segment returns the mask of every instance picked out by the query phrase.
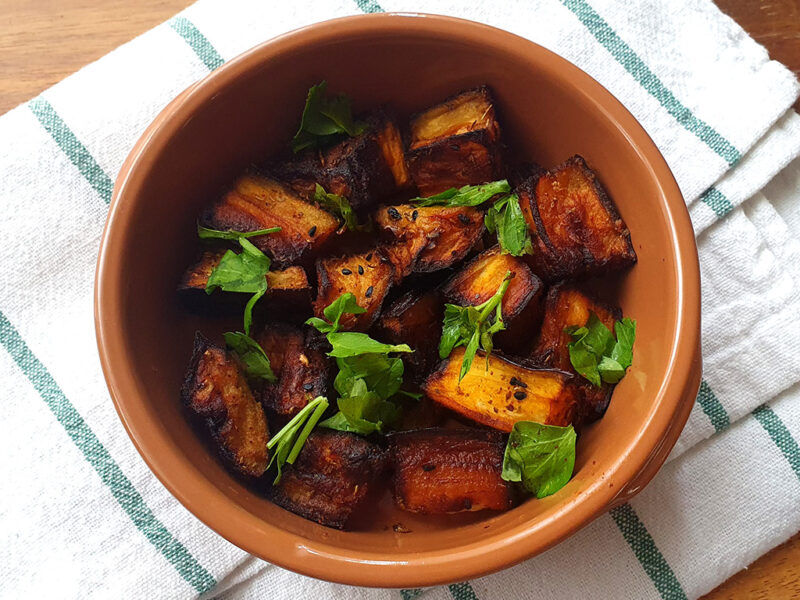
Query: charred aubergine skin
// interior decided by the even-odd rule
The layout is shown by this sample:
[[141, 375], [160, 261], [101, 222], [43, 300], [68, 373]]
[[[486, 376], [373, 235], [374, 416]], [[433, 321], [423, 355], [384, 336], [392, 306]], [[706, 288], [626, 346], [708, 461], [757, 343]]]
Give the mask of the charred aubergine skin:
[[534, 251], [529, 260], [533, 271], [548, 282], [597, 275], [631, 266], [636, 262], [636, 255], [631, 242], [630, 232], [595, 174], [582, 157], [575, 155], [561, 165], [547, 172], [538, 169], [515, 189], [519, 198], [520, 206], [530, 229]]
[[267, 422], [261, 403], [256, 401], [243, 373], [235, 359], [223, 348], [216, 346], [198, 332], [195, 337], [193, 355], [186, 375], [181, 394], [184, 403], [206, 426], [220, 454], [242, 474], [255, 478], [260, 477], [266, 469], [268, 457], [267, 444], [269, 437]]
[[501, 478], [505, 441], [504, 436], [494, 431], [471, 429], [444, 429], [437, 428], [396, 433], [388, 437], [393, 474], [394, 502], [402, 509], [412, 512], [432, 515], [484, 510], [506, 510], [514, 506], [513, 486]]
[[338, 529], [344, 529], [352, 514], [374, 487], [387, 467], [386, 453], [378, 446], [355, 434], [330, 430], [318, 429], [309, 436], [295, 463], [285, 470], [280, 481], [269, 493], [272, 500], [283, 508], [322, 525]]

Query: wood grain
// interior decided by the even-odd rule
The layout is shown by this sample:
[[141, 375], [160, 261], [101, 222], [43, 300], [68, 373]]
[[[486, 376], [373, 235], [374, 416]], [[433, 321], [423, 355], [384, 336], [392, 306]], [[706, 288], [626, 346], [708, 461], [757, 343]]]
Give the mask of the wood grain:
[[[134, 2], [106, 0], [0, 0], [0, 114], [27, 100], [123, 43], [157, 25], [191, 4], [191, 0], [138, 0]], [[772, 58], [784, 63], [800, 76], [800, 0], [717, 0], [718, 6], [733, 18], [760, 43], [766, 46]], [[702, 600], [785, 600], [800, 598], [800, 533], [788, 542], [772, 551], [707, 595]], [[711, 565], [711, 557], [698, 557], [698, 561]], [[794, 107], [800, 110], [800, 100]]]

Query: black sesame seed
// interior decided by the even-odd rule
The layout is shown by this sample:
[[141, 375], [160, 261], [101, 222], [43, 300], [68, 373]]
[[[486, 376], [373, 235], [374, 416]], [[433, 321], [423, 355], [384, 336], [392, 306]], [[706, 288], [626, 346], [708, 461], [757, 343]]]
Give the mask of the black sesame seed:
[[359, 265], [358, 268], [358, 273], [359, 275], [363, 275], [364, 274], [364, 270], [363, 266]]
[[514, 394], [515, 399], [520, 400], [524, 400], [527, 396], [526, 392], [519, 390], [521, 391], [516, 391]]
[[399, 220], [401, 219], [401, 215], [399, 211], [395, 208], [391, 207], [387, 209], [387, 213], [389, 217], [393, 220]]
[[528, 387], [526, 383], [520, 380], [514, 376], [513, 375], [509, 381], [509, 382], [512, 386], [516, 386], [524, 388]]
[[418, 215], [418, 210], [415, 209], [412, 213], [411, 217], [412, 219], [412, 221], [415, 221], [417, 219]]
[[314, 236], [317, 230], [317, 226], [313, 226], [309, 229], [308, 234], [311, 238], [312, 237]]
[[463, 501], [463, 505], [464, 509], [469, 510], [472, 508], [472, 502], [470, 498], [465, 498]]
[[351, 270], [347, 268], [343, 268], [340, 272], [344, 275], [348, 275], [352, 274], [352, 272]]
[[434, 470], [435, 469], [435, 465], [431, 464], [426, 464], [422, 466], [423, 471], [429, 472]]
[[369, 286], [365, 292], [365, 296], [366, 298], [370, 298], [372, 296], [373, 292], [373, 286]]
[[453, 143], [452, 142], [449, 146], [451, 150], [458, 151], [460, 150], [460, 146], [457, 144]]
[[302, 386], [305, 391], [310, 391], [314, 387], [313, 383], [306, 383]]
[[468, 225], [470, 224], [470, 220], [465, 214], [461, 213], [459, 213], [458, 218], [460, 222], [464, 225]]
[[370, 253], [366, 255], [365, 260], [368, 262], [372, 260], [373, 255], [374, 254]]

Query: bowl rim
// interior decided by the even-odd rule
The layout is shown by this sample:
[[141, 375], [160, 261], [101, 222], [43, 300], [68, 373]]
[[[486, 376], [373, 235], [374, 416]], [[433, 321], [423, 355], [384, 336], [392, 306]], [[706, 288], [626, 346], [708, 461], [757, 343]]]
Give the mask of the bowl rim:
[[[156, 477], [188, 510], [218, 534], [248, 552], [277, 565], [308, 576], [345, 584], [382, 587], [424, 587], [469, 579], [503, 569], [552, 547], [608, 510], [629, 500], [653, 477], [667, 457], [690, 414], [700, 382], [700, 273], [695, 238], [683, 196], [663, 156], [640, 124], [613, 95], [577, 66], [531, 41], [500, 29], [459, 18], [419, 13], [381, 13], [344, 17], [312, 24], [272, 38], [234, 58], [182, 92], [162, 110], [131, 150], [117, 177], [98, 257], [94, 290], [96, 338], [103, 372], [117, 412], [135, 447]], [[123, 360], [124, 341], [120, 332], [124, 278], [112, 265], [124, 241], [123, 233], [132, 214], [131, 203], [121, 200], [136, 196], [148, 171], [173, 134], [192, 113], [211, 98], [214, 90], [224, 87], [263, 62], [299, 47], [364, 35], [411, 35], [439, 37], [493, 48], [505, 54], [514, 54], [542, 68], [556, 72], [605, 115], [626, 137], [650, 172], [664, 200], [665, 223], [675, 257], [677, 281], [676, 333], [673, 339], [666, 375], [654, 399], [657, 405], [635, 440], [599, 480], [575, 496], [537, 516], [537, 524], [523, 523], [480, 543], [469, 543], [456, 549], [398, 554], [390, 559], [378, 554], [366, 554], [297, 536], [244, 510], [221, 511], [221, 507], [235, 508], [227, 497], [198, 471], [174, 475], [179, 458], [170, 455], [169, 446], [154, 421], [144, 413], [137, 398], [124, 392], [138, 379], [129, 363]], [[635, 447], [640, 460], [630, 458]], [[271, 543], [264, 545], [265, 533]]]

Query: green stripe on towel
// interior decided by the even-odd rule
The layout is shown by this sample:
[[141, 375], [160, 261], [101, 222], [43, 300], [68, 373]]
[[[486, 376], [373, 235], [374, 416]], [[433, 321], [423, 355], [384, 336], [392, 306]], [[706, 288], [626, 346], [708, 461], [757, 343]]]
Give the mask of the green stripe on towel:
[[222, 65], [224, 61], [212, 44], [208, 40], [191, 21], [184, 17], [179, 16], [171, 19], [168, 22], [171, 28], [181, 36], [210, 71], [212, 71]]
[[155, 516], [142, 497], [111, 456], [71, 402], [66, 397], [47, 369], [32, 352], [20, 335], [4, 314], [0, 311], [0, 340], [7, 351], [31, 383], [75, 444], [106, 485], [118, 503], [148, 540], [175, 568], [182, 577], [199, 593], [207, 592], [217, 584], [216, 580], [167, 529]]
[[590, 32], [635, 79], [653, 97], [686, 129], [696, 136], [732, 167], [741, 157], [741, 152], [712, 127], [694, 115], [690, 109], [682, 104], [678, 99], [660, 80], [656, 75], [632, 49], [590, 5], [586, 0], [560, 0], [564, 6], [576, 15], [581, 22]]
[[629, 504], [625, 504], [613, 509], [610, 514], [641, 565], [654, 584], [658, 592], [664, 600], [688, 600], [685, 593], [671, 568], [662, 555], [648, 531]]
[[752, 414], [767, 432], [772, 440], [778, 447], [786, 458], [797, 477], [800, 479], [800, 447], [778, 415], [769, 407], [765, 405], [761, 405], [754, 410]]
[[380, 13], [385, 11], [376, 1], [372, 0], [355, 0], [356, 3], [359, 9], [366, 13]]
[[712, 390], [706, 381], [702, 380], [697, 397], [697, 401], [713, 425], [716, 433], [726, 429], [730, 424], [730, 419], [725, 409]]
[[113, 182], [70, 129], [48, 101], [41, 97], [36, 97], [27, 104], [30, 110], [60, 148], [107, 204], [110, 203], [113, 190]]
[[733, 205], [727, 197], [714, 187], [711, 187], [704, 192], [699, 199], [713, 210], [717, 217], [722, 217], [728, 214], [733, 209]]
[[469, 582], [461, 582], [463, 583], [451, 584], [447, 586], [454, 600], [477, 600], [477, 596]]
[[415, 588], [413, 589], [404, 589], [400, 591], [401, 596], [403, 600], [414, 600], [422, 594], [423, 590], [419, 588]]

